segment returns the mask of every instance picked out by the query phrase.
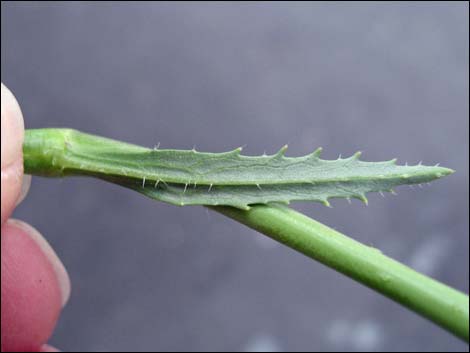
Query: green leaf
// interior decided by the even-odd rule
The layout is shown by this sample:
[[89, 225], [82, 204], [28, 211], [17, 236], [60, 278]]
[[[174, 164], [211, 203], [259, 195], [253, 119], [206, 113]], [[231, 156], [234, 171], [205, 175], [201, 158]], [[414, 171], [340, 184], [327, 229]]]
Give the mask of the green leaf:
[[152, 198], [178, 205], [221, 205], [247, 209], [253, 204], [284, 203], [301, 200], [320, 202], [328, 206], [330, 198], [357, 198], [367, 203], [366, 192], [392, 192], [394, 187], [405, 184], [419, 184], [428, 182], [454, 172], [449, 169], [437, 166], [432, 167], [420, 165], [410, 166], [397, 166], [395, 160], [380, 162], [367, 162], [359, 160], [359, 151], [347, 159], [325, 160], [320, 158], [321, 148], [304, 157], [285, 157], [287, 146], [282, 147], [275, 155], [254, 157], [241, 155], [241, 148], [225, 153], [203, 153], [195, 151], [149, 149], [68, 129], [41, 129], [26, 131], [24, 148], [25, 172], [50, 176], [83, 175], [94, 176], [138, 191]]

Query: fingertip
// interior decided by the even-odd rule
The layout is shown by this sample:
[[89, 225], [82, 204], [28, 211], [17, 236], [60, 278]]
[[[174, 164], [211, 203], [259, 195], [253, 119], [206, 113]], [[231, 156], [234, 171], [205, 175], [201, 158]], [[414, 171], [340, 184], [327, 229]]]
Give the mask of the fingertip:
[[56, 253], [47, 241], [40, 233], [39, 231], [32, 226], [22, 221], [14, 219], [8, 220], [8, 224], [18, 228], [22, 230], [31, 237], [39, 247], [50, 263], [55, 273], [61, 294], [62, 302], [62, 307], [64, 307], [68, 301], [70, 297], [71, 293], [71, 284], [70, 279], [64, 265], [59, 258]]
[[24, 125], [23, 116], [19, 105], [15, 97], [9, 89], [1, 82], [1, 167], [2, 169], [13, 163], [22, 156], [22, 147], [24, 136]]
[[2, 83], [1, 86], [1, 187], [2, 191], [1, 196], [1, 223], [2, 225], [12, 212], [16, 204], [20, 194], [23, 174], [23, 169], [22, 148], [24, 136], [24, 125], [22, 113], [18, 103], [11, 91]]
[[2, 351], [39, 351], [51, 336], [67, 296], [66, 284], [61, 284], [56, 261], [48, 248], [50, 248], [36, 230], [22, 222], [16, 221], [7, 221], [3, 226], [1, 232], [1, 331]]
[[13, 163], [1, 169], [1, 224], [3, 225], [8, 218], [12, 213], [17, 203], [21, 193], [23, 176], [23, 163], [21, 158]]

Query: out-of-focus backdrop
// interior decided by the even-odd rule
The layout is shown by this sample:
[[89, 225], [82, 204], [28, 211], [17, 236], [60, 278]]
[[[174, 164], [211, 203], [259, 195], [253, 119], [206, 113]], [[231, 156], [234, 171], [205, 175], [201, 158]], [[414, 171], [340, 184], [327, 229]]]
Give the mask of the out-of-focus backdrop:
[[[364, 160], [386, 160], [396, 157], [402, 163], [441, 164], [458, 172], [421, 189], [397, 188], [398, 196], [371, 196], [368, 208], [358, 201], [334, 200], [332, 210], [317, 204], [295, 204], [297, 209], [439, 280], [468, 293], [469, 287], [469, 99], [469, 16], [467, 3], [118, 3], [39, 3], [2, 2], [1, 80], [18, 96], [28, 128], [69, 127], [147, 146], [214, 151], [226, 151], [245, 144], [245, 154], [272, 153], [288, 142], [290, 155], [302, 155], [322, 145], [326, 159], [362, 150]], [[74, 291], [51, 342], [62, 349], [75, 351], [204, 350], [273, 351], [306, 350], [381, 350], [468, 351], [468, 346], [436, 326], [353, 281], [241, 225], [201, 207], [177, 207], [153, 201], [134, 192], [93, 179], [73, 178], [65, 180], [34, 178], [29, 195], [14, 215], [31, 223], [46, 235], [70, 272]]]

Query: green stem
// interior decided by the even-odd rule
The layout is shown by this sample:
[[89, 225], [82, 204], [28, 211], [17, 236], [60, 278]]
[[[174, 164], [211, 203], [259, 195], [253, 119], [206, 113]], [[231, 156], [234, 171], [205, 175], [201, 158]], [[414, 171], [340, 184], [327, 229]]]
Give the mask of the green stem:
[[[278, 241], [328, 266], [377, 291], [424, 316], [468, 342], [469, 336], [469, 301], [468, 296], [417, 272], [385, 256], [378, 250], [361, 244], [332, 229], [313, 220], [287, 207], [250, 204], [252, 209], [246, 210], [223, 206], [216, 206], [211, 208], [269, 236]], [[23, 150], [25, 172], [34, 175], [57, 177], [72, 175], [87, 175], [103, 179], [142, 192], [151, 198], [168, 200], [170, 187], [176, 190], [178, 197], [189, 196], [197, 186], [173, 185], [157, 186], [159, 179], [153, 179], [150, 187], [146, 183], [146, 168], [154, 168], [158, 172], [165, 167], [170, 171], [175, 164], [191, 164], [197, 153], [189, 154], [178, 151], [152, 152], [145, 148], [82, 133], [67, 129], [41, 129], [26, 131]], [[422, 182], [423, 178], [431, 180], [453, 172], [445, 168], [417, 166], [415, 172], [418, 171], [422, 174], [404, 174], [397, 178], [405, 183]], [[214, 189], [211, 193], [210, 188], [201, 204], [206, 206], [220, 204]], [[225, 200], [229, 201], [236, 197], [237, 193], [225, 195]], [[380, 166], [392, 165], [388, 162]]]
[[377, 249], [364, 245], [304, 215], [286, 207], [261, 205], [253, 206], [247, 211], [229, 207], [213, 207], [211, 208], [290, 247], [324, 264], [377, 291], [416, 312], [429, 319], [452, 333], [468, 342], [469, 338], [469, 300], [468, 296], [443, 284], [423, 275], [384, 255]]

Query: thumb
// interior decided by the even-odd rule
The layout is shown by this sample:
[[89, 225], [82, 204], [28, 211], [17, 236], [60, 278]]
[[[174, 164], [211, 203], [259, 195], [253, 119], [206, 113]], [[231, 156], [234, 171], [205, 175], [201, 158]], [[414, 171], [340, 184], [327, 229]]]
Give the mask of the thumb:
[[12, 212], [20, 196], [23, 174], [22, 146], [24, 137], [24, 126], [23, 117], [17, 101], [9, 89], [1, 83], [1, 191], [1, 225], [3, 225]]

